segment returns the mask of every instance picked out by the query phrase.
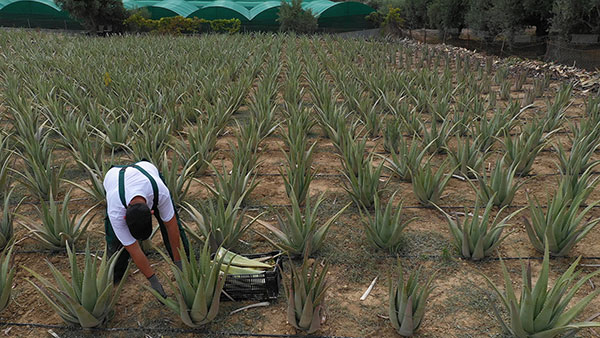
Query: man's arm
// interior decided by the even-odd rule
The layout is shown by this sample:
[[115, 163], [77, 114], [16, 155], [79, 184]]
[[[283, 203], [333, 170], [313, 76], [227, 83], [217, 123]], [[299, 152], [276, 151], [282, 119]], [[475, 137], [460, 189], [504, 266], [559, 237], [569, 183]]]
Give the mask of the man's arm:
[[132, 244], [125, 247], [128, 252], [136, 265], [146, 278], [150, 278], [154, 273], [154, 272], [146, 256], [143, 252], [137, 240]]
[[128, 251], [134, 262], [150, 283], [151, 287], [157, 292], [164, 298], [168, 297], [167, 296], [163, 288], [153, 270], [147, 258], [143, 252], [138, 242], [137, 241], [132, 244], [124, 248]]
[[168, 236], [170, 245], [172, 249], [173, 257], [173, 261], [176, 262], [180, 261], [181, 259], [179, 251], [180, 245], [180, 236], [178, 224], [175, 215], [169, 220], [164, 223], [167, 229]]

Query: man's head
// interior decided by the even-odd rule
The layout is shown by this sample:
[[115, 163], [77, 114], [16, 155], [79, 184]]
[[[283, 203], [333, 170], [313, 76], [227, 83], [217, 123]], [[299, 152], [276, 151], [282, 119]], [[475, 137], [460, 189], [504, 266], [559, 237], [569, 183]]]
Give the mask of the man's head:
[[144, 240], [149, 238], [152, 231], [152, 227], [151, 212], [146, 203], [135, 203], [128, 206], [126, 212], [126, 223], [129, 229], [131, 234], [135, 239], [140, 240]]

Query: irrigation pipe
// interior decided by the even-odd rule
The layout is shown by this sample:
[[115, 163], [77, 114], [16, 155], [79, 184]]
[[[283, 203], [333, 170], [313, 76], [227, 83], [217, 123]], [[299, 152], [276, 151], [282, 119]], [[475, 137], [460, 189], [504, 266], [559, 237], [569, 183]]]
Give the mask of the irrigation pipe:
[[59, 329], [70, 331], [89, 331], [118, 332], [163, 332], [182, 333], [209, 334], [215, 336], [248, 337], [291, 338], [352, 338], [354, 337], [340, 336], [301, 335], [275, 334], [265, 334], [245, 332], [226, 332], [210, 331], [199, 329], [185, 328], [150, 328], [128, 327], [122, 327], [104, 328], [100, 327], [92, 328], [84, 328], [72, 326], [32, 323], [10, 322], [0, 322], [0, 326], [31, 327], [36, 328]]
[[[407, 254], [405, 255], [376, 255], [375, 258], [382, 259], [393, 257], [412, 259], [418, 259], [432, 261], [449, 256], [443, 255], [413, 255]], [[486, 262], [504, 260], [543, 260], [543, 256], [515, 256], [511, 257], [486, 257], [476, 262]], [[62, 251], [34, 250], [25, 250], [21, 251], [15, 251], [14, 254], [53, 254], [66, 255], [66, 252]], [[600, 256], [581, 256], [581, 259], [586, 260], [600, 260]], [[559, 257], [551, 257], [552, 260], [569, 259], [576, 259], [580, 257], [564, 256]], [[459, 255], [450, 255], [449, 257], [456, 259], [463, 260], [463, 257]], [[160, 253], [153, 252], [145, 254], [148, 256], [158, 256]], [[85, 251], [81, 250], [79, 251], [74, 251], [78, 254], [85, 254]], [[103, 249], [96, 252], [99, 254], [103, 253]], [[593, 265], [579, 264], [582, 266], [595, 266]], [[466, 261], [470, 260], [464, 259]]]

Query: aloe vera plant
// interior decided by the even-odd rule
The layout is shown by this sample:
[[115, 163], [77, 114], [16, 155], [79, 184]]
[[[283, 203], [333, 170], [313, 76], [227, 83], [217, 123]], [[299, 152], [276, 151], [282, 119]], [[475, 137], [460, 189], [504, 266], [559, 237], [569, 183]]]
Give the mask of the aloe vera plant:
[[477, 143], [477, 138], [472, 144], [469, 138], [462, 138], [457, 135], [457, 146], [456, 150], [446, 149], [450, 159], [451, 166], [456, 168], [454, 173], [469, 178], [475, 177], [473, 171], [478, 172], [482, 167], [489, 154], [488, 152], [481, 152]]
[[599, 274], [600, 270], [583, 276], [578, 280], [580, 273], [575, 271], [580, 259], [575, 260], [561, 276], [555, 280], [553, 286], [549, 288], [550, 282], [549, 250], [546, 244], [541, 270], [537, 281], [533, 284], [531, 262], [525, 267], [522, 262], [521, 266], [523, 281], [521, 296], [517, 298], [509, 273], [504, 263], [501, 259], [502, 272], [504, 280], [504, 291], [500, 290], [498, 286], [487, 276], [483, 275], [489, 285], [499, 297], [503, 306], [508, 313], [509, 321], [505, 322], [494, 303], [494, 312], [498, 321], [505, 332], [517, 338], [570, 336], [583, 329], [600, 326], [600, 322], [584, 322], [572, 323], [575, 319], [600, 292], [598, 289], [588, 294], [567, 310], [567, 306], [572, 302], [575, 295], [587, 281]]
[[296, 199], [301, 203], [303, 203], [309, 191], [310, 184], [316, 175], [316, 173], [312, 168], [314, 150], [317, 143], [315, 141], [307, 150], [307, 140], [303, 137], [298, 137], [302, 139], [295, 141], [287, 141], [291, 150], [287, 153], [284, 152], [287, 163], [285, 169], [279, 169], [281, 175], [283, 179], [287, 195], [295, 194]]
[[373, 138], [378, 136], [382, 128], [382, 124], [381, 119], [379, 112], [379, 105], [380, 99], [375, 100], [370, 96], [364, 96], [359, 99], [353, 98], [355, 101], [356, 110], [357, 108], [361, 120], [369, 134], [369, 136]]
[[367, 138], [361, 138], [355, 135], [355, 129], [350, 132], [339, 136], [338, 142], [334, 143], [341, 156], [340, 157], [344, 170], [353, 172], [354, 174], [358, 174], [359, 168], [363, 167], [368, 160], [365, 155], [367, 152], [366, 150]]
[[427, 150], [430, 145], [423, 147], [421, 146], [421, 142], [417, 139], [413, 137], [409, 146], [408, 142], [404, 138], [400, 138], [400, 141], [397, 152], [391, 152], [391, 158], [386, 158], [386, 168], [393, 172], [401, 181], [412, 181], [412, 174], [421, 164], [427, 153]]
[[536, 126], [536, 124], [529, 124], [533, 127], [522, 128], [518, 136], [512, 137], [506, 133], [505, 135], [503, 144], [506, 152], [506, 159], [510, 165], [516, 169], [515, 171], [518, 175], [523, 176], [530, 173], [536, 157], [543, 149], [546, 144], [548, 139], [554, 131], [544, 135], [544, 128]]
[[66, 323], [80, 326], [84, 328], [93, 328], [104, 324], [113, 317], [115, 304], [118, 300], [123, 285], [126, 278], [122, 279], [118, 285], [113, 285], [113, 272], [118, 254], [108, 257], [105, 249], [99, 265], [97, 263], [98, 257], [91, 254], [88, 240], [86, 247], [83, 269], [78, 266], [75, 252], [67, 245], [67, 251], [71, 273], [71, 282], [51, 263], [47, 262], [49, 268], [55, 280], [54, 284], [40, 274], [26, 267], [25, 268], [38, 281], [40, 285], [28, 279], [26, 280], [42, 295], [44, 299]]
[[413, 191], [420, 203], [426, 206], [431, 206], [439, 204], [443, 192], [452, 175], [444, 173], [447, 166], [446, 161], [434, 172], [431, 165], [431, 161], [429, 160], [422, 166], [412, 169], [412, 183]]
[[[370, 209], [373, 206], [375, 197], [380, 193], [380, 183], [381, 175], [384, 165], [383, 161], [377, 166], [373, 166], [373, 157], [371, 154], [368, 160], [359, 167], [358, 168], [356, 173], [348, 168], [344, 167], [342, 173], [346, 179], [344, 183], [344, 188], [356, 204]], [[389, 181], [389, 179], [384, 182], [384, 187]]]
[[568, 155], [566, 150], [561, 143], [558, 143], [553, 146], [558, 155], [560, 172], [564, 174], [577, 175], [581, 174], [590, 168], [594, 167], [600, 163], [600, 160], [593, 160], [592, 157], [595, 152], [600, 146], [598, 139], [589, 139], [597, 136], [590, 133], [589, 136], [585, 136], [578, 139], [573, 140], [573, 145]]
[[477, 186], [470, 181], [468, 181], [471, 186], [476, 193], [478, 198], [484, 203], [492, 200], [494, 206], [501, 207], [507, 206], [511, 204], [517, 191], [526, 181], [524, 180], [520, 182], [515, 181], [516, 167], [511, 167], [505, 168], [504, 158], [501, 158], [496, 161], [495, 166], [489, 177], [485, 174], [480, 174], [474, 171], [473, 173], [476, 178], [478, 183]]
[[398, 261], [398, 277], [393, 280], [390, 275], [389, 282], [389, 302], [388, 313], [391, 324], [401, 336], [412, 336], [419, 328], [424, 317], [427, 300], [434, 288], [433, 283], [436, 274], [434, 273], [424, 282], [419, 282], [420, 270], [416, 270], [410, 273], [407, 280], [405, 281], [400, 261]]
[[[212, 260], [209, 242], [206, 240], [200, 252], [196, 254], [194, 250], [190, 250], [189, 257], [181, 246], [180, 250], [182, 270], [171, 263], [171, 269], [176, 283], [171, 282], [171, 278], [165, 277], [175, 295], [175, 299], [162, 297], [157, 291], [145, 285], [148, 290], [161, 302], [178, 315], [184, 324], [190, 327], [200, 327], [206, 325], [216, 318], [220, 304], [220, 298], [225, 282], [227, 272], [221, 271], [224, 263], [225, 254], [219, 258]], [[167, 262], [171, 259], [161, 252]], [[227, 271], [227, 267], [223, 270]]]
[[131, 147], [135, 160], [139, 160], [146, 159], [153, 163], [160, 163], [163, 155], [168, 150], [171, 137], [171, 124], [167, 123], [161, 119], [157, 119], [157, 121], [148, 121], [136, 127], [138, 128]]
[[64, 163], [57, 167], [54, 164], [54, 157], [53, 153], [54, 147], [51, 143], [50, 139], [50, 133], [42, 123], [35, 131], [27, 129], [16, 136], [17, 141], [22, 149], [16, 153], [21, 157], [25, 164], [25, 170], [10, 169], [17, 175], [17, 179], [33, 194], [40, 200], [47, 200], [52, 192], [58, 192], [61, 178], [64, 172], [65, 167]]
[[390, 198], [385, 208], [377, 195], [374, 202], [374, 213], [371, 217], [368, 210], [363, 211], [361, 207], [360, 211], [362, 223], [365, 226], [367, 237], [371, 243], [380, 248], [393, 253], [398, 251], [401, 243], [401, 238], [403, 230], [411, 223], [417, 219], [416, 217], [411, 218], [403, 221], [404, 215], [402, 208], [402, 202], [398, 203], [395, 209], [393, 202], [398, 190]]
[[209, 200], [205, 203], [201, 204], [198, 209], [189, 203], [185, 202], [183, 207], [188, 213], [192, 220], [197, 226], [197, 231], [189, 229], [188, 233], [195, 239], [202, 242], [206, 241], [210, 243], [211, 250], [215, 251], [218, 247], [223, 246], [224, 248], [231, 249], [238, 245], [239, 240], [258, 217], [254, 218], [250, 221], [246, 223], [244, 217], [245, 213], [245, 209], [241, 209], [241, 204], [244, 196], [242, 196], [236, 201], [230, 201], [228, 204], [223, 198], [217, 197], [215, 202]]
[[566, 113], [566, 109], [568, 108], [572, 94], [573, 86], [574, 86], [572, 82], [563, 83], [557, 92], [552, 103], [548, 100], [546, 102], [547, 110], [544, 119], [545, 130], [548, 131], [554, 130], [560, 128], [564, 119]]
[[384, 150], [390, 153], [398, 151], [399, 142], [402, 138], [402, 120], [399, 118], [393, 118], [387, 120], [385, 124], [383, 133], [384, 143]]
[[286, 104], [284, 112], [287, 116], [287, 132], [282, 131], [281, 133], [284, 137], [284, 141], [290, 146], [297, 141], [306, 139], [311, 130], [316, 123], [310, 111], [302, 104], [295, 106]]
[[[182, 156], [176, 156], [172, 158], [170, 165], [167, 157], [167, 153], [163, 153], [163, 158], [160, 164], [160, 171], [163, 176], [163, 180], [169, 191], [173, 202], [176, 206], [180, 206], [187, 199], [190, 186], [193, 180], [193, 176], [195, 171], [196, 157], [193, 156], [186, 161], [181, 161]], [[181, 166], [181, 171], [178, 170]]]
[[319, 225], [318, 212], [321, 205], [324, 199], [324, 194], [320, 195], [312, 206], [311, 201], [308, 195], [305, 200], [304, 212], [301, 210], [299, 202], [293, 193], [290, 197], [292, 207], [290, 211], [284, 209], [283, 216], [276, 210], [276, 215], [278, 226], [274, 226], [266, 222], [259, 220], [257, 222], [273, 233], [276, 238], [275, 242], [268, 237], [262, 236], [274, 245], [282, 249], [294, 258], [303, 255], [308, 256], [320, 249], [323, 244], [330, 227], [349, 206], [348, 204], [342, 208], [325, 222]]
[[277, 106], [271, 98], [272, 94], [268, 89], [264, 88], [262, 82], [257, 89], [256, 93], [253, 94], [249, 104], [249, 108], [253, 116], [252, 120], [257, 122], [258, 128], [257, 128], [259, 136], [263, 138], [269, 135], [274, 130], [275, 130], [278, 124], [276, 117], [276, 110]]
[[10, 186], [12, 182], [12, 175], [9, 174], [12, 170], [11, 168], [13, 164], [12, 156], [13, 152], [9, 143], [9, 136], [0, 131], [0, 194], [0, 198], [5, 198], [10, 189]]
[[225, 201], [226, 204], [229, 204], [238, 202], [245, 203], [247, 196], [257, 187], [259, 182], [256, 179], [256, 175], [254, 172], [254, 168], [248, 168], [242, 164], [238, 164], [234, 157], [232, 168], [229, 172], [226, 168], [223, 162], [222, 165], [222, 170], [220, 173], [213, 164], [208, 164], [215, 174], [212, 178], [214, 186], [204, 184], [214, 196]]
[[107, 147], [115, 151], [126, 149], [129, 144], [131, 131], [134, 120], [133, 121], [134, 115], [125, 116], [128, 114], [123, 113], [119, 115], [116, 111], [111, 111], [108, 115], [101, 119], [102, 124], [98, 127], [93, 127], [94, 130], [103, 141]]
[[11, 293], [13, 286], [12, 284], [15, 273], [15, 268], [9, 266], [11, 258], [12, 252], [14, 246], [11, 246], [3, 252], [0, 256], [0, 313], [8, 306], [11, 298]]
[[287, 320], [292, 326], [309, 334], [316, 332], [320, 327], [322, 314], [326, 292], [329, 286], [326, 278], [328, 270], [328, 264], [319, 272], [317, 272], [317, 264], [313, 263], [311, 268], [307, 259], [305, 259], [300, 269], [296, 268], [292, 264], [291, 268], [290, 285], [286, 285], [287, 305]]
[[71, 199], [71, 190], [64, 197], [61, 208], [51, 194], [49, 202], [42, 202], [41, 210], [39, 209], [42, 225], [36, 225], [30, 226], [24, 223], [23, 224], [43, 246], [53, 250], [61, 250], [68, 246], [73, 245], [85, 232], [95, 215], [90, 216], [91, 211], [95, 208], [95, 204], [78, 217], [76, 213], [70, 218], [68, 207]]
[[3, 198], [1, 219], [0, 220], [0, 250], [3, 250], [13, 240], [14, 230], [14, 225], [13, 227], [15, 213], [19, 208], [24, 199], [24, 198], [20, 200], [11, 212], [10, 198], [14, 189], [13, 187]]
[[497, 109], [491, 118], [487, 118], [487, 116], [482, 116], [479, 121], [479, 123], [474, 123], [472, 130], [472, 135], [477, 135], [477, 142], [480, 150], [485, 152], [493, 146], [496, 141], [496, 138], [503, 133], [508, 133], [515, 126], [518, 121], [517, 119], [528, 107], [520, 108], [519, 104], [515, 102], [506, 107], [504, 110]]
[[552, 198], [548, 197], [547, 202], [547, 208], [540, 204], [537, 198], [528, 197], [529, 208], [531, 215], [531, 220], [524, 218], [525, 226], [529, 238], [536, 250], [542, 252], [545, 246], [549, 247], [550, 253], [554, 256], [564, 256], [596, 226], [600, 222], [600, 218], [584, 220], [585, 217], [592, 208], [600, 202], [599, 200], [589, 205], [580, 211], [585, 194], [581, 194], [571, 199], [561, 194], [560, 190]]
[[216, 125], [216, 122], [203, 122], [197, 123], [197, 127], [193, 128], [190, 124], [187, 129], [188, 131], [185, 138], [187, 142], [182, 141], [178, 141], [175, 147], [182, 158], [193, 163], [193, 171], [194, 175], [200, 175], [204, 174], [208, 166], [208, 163], [212, 162], [216, 154], [214, 150], [216, 145], [218, 135], [221, 129]]
[[454, 239], [454, 245], [464, 258], [476, 261], [484, 258], [492, 253], [502, 242], [508, 235], [502, 236], [504, 228], [508, 227], [510, 219], [519, 213], [522, 209], [516, 211], [501, 219], [500, 216], [502, 212], [506, 207], [501, 208], [493, 219], [491, 215], [494, 200], [490, 199], [482, 210], [482, 206], [480, 200], [476, 201], [474, 212], [470, 213], [465, 207], [464, 218], [463, 222], [459, 217], [458, 213], [454, 213], [454, 218], [439, 207], [438, 208], [444, 215], [447, 221]]
[[428, 130], [423, 123], [421, 129], [423, 132], [423, 144], [430, 145], [427, 149], [433, 153], [439, 153], [444, 152], [447, 148], [447, 141], [454, 132], [454, 126], [451, 119], [447, 119], [442, 122], [440, 127], [438, 124], [440, 123], [435, 120], [437, 119], [432, 119], [430, 128]]
[[582, 197], [582, 203], [584, 203], [600, 182], [600, 176], [593, 177], [592, 174], [593, 167], [589, 167], [582, 175], [572, 174], [561, 174], [559, 182], [558, 190], [566, 200], [571, 200], [578, 196]]
[[93, 166], [88, 165], [80, 159], [76, 159], [76, 162], [80, 168], [87, 174], [89, 180], [84, 185], [67, 179], [62, 180], [78, 188], [87, 194], [98, 204], [102, 204], [106, 202], [105, 191], [103, 184], [103, 179], [105, 174], [110, 168], [110, 163], [113, 163], [112, 160], [108, 163], [104, 161], [104, 157], [102, 155], [100, 162], [92, 164]]

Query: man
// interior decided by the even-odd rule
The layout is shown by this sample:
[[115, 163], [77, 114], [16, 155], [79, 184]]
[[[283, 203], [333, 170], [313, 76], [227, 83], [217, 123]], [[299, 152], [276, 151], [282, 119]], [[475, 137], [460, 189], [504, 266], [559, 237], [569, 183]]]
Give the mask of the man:
[[107, 172], [103, 184], [106, 194], [106, 208], [105, 231], [109, 257], [124, 246], [125, 250], [118, 257], [114, 270], [114, 282], [118, 283], [122, 278], [127, 268], [129, 256], [148, 280], [152, 288], [158, 292], [161, 296], [166, 297], [164, 290], [144, 253], [141, 248], [140, 241], [148, 239], [152, 232], [152, 214], [157, 218], [165, 246], [172, 260], [181, 270], [181, 260], [179, 252], [180, 240], [183, 240], [185, 251], [189, 250], [186, 236], [182, 229], [168, 189], [161, 178], [157, 168], [148, 161], [141, 161], [132, 165], [126, 166], [114, 166]]

